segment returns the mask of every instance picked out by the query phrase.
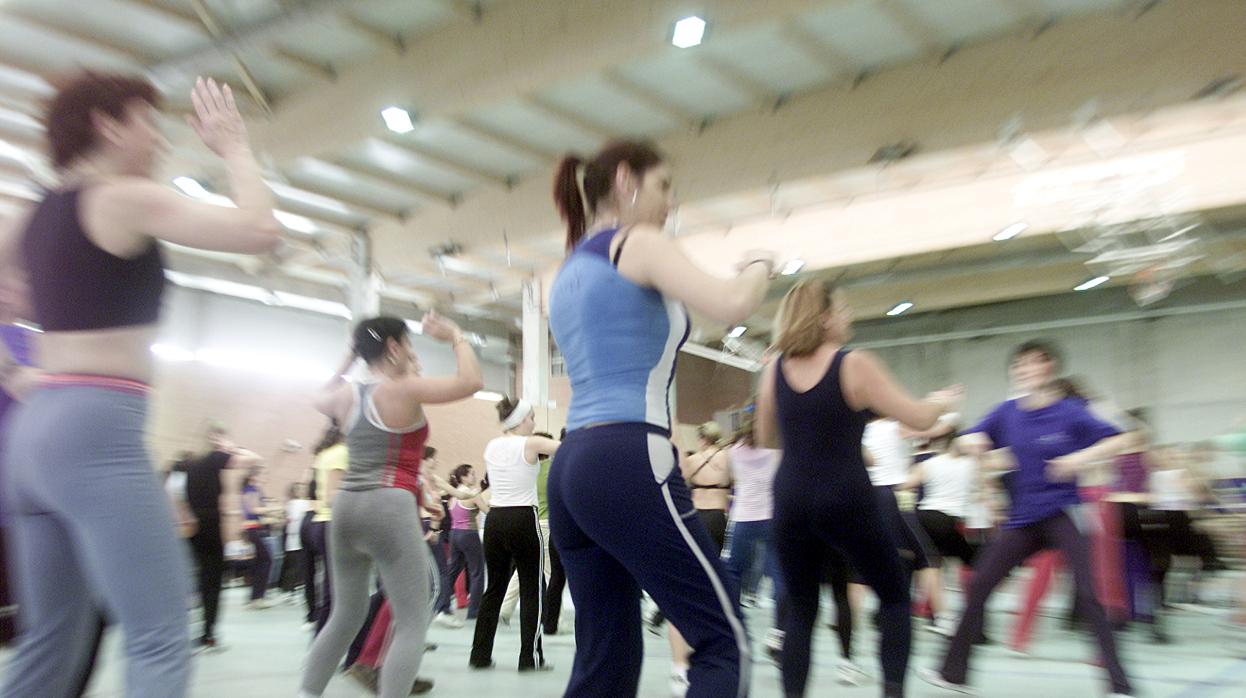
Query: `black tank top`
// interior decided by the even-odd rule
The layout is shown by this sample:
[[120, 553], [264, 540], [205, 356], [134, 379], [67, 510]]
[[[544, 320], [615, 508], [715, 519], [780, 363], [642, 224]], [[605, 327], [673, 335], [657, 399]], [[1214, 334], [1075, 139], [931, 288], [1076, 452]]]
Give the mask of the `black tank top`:
[[45, 331], [94, 330], [156, 323], [158, 317], [165, 281], [161, 251], [154, 239], [146, 251], [131, 260], [114, 256], [92, 243], [81, 226], [79, 211], [80, 188], [47, 192], [32, 215], [22, 241], [22, 253], [28, 276], [35, 319]]
[[[842, 394], [840, 377], [843, 360], [849, 351], [840, 349], [822, 379], [807, 392], [797, 393], [787, 382], [783, 372], [783, 357], [778, 358], [775, 378], [776, 412], [783, 443], [783, 457], [776, 478], [776, 497], [780, 496], [780, 490], [809, 493], [830, 492], [851, 498], [854, 492], [869, 492], [870, 483], [862, 451], [862, 436], [871, 414], [867, 411], [858, 412], [849, 407]], [[839, 487], [825, 487], [833, 483]]]

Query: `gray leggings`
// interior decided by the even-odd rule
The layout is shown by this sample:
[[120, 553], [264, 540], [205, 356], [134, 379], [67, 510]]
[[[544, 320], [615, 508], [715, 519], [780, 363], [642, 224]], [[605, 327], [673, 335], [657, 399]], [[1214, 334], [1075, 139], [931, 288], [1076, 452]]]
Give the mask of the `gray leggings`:
[[372, 568], [375, 563], [394, 615], [392, 640], [382, 665], [379, 695], [383, 698], [405, 698], [410, 692], [422, 659], [435, 588], [415, 496], [409, 491], [396, 488], [382, 488], [363, 491], [340, 491], [333, 502], [333, 520], [329, 527], [329, 548], [333, 582], [331, 611], [328, 622], [311, 648], [304, 671], [303, 691], [316, 697], [322, 693], [368, 616]]
[[6, 453], [0, 479], [11, 547], [10, 558], [23, 625], [17, 652], [8, 665], [0, 697], [9, 698], [73, 696], [75, 677], [89, 660], [101, 609], [125, 631], [126, 693], [127, 698], [177, 698], [186, 695], [190, 672], [187, 601], [190, 590], [190, 569], [185, 545], [177, 541], [172, 510], [150, 462], [144, 439], [147, 400], [143, 395], [114, 389], [76, 385], [42, 388], [20, 407], [8, 425]]

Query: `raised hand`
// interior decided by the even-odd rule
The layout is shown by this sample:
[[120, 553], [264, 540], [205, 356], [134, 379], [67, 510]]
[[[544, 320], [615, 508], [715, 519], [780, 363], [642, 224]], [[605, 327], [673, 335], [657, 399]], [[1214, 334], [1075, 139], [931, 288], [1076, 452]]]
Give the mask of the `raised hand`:
[[422, 319], [423, 334], [439, 341], [452, 342], [462, 335], [462, 331], [456, 323], [439, 315], [436, 311], [428, 311]]
[[199, 77], [193, 89], [191, 96], [195, 114], [187, 117], [188, 123], [196, 132], [207, 147], [219, 156], [224, 157], [236, 149], [249, 147], [246, 126], [239, 112], [231, 89], [228, 84], [221, 86], [214, 79]]

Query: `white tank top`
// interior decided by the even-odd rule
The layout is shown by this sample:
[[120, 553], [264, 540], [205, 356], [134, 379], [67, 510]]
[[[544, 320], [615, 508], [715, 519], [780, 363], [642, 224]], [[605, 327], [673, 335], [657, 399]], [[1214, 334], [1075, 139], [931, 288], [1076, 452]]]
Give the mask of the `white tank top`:
[[773, 483], [779, 460], [779, 451], [755, 448], [740, 444], [732, 447], [728, 453], [734, 482], [734, 489], [730, 517], [732, 521], [747, 522], [771, 520], [773, 513]]
[[893, 486], [906, 481], [911, 461], [911, 452], [908, 442], [901, 437], [899, 422], [889, 419], [882, 419], [868, 423], [862, 439], [863, 446], [869, 453], [874, 463], [868, 470], [871, 482], [874, 486]]
[[490, 501], [490, 507], [536, 506], [538, 502], [537, 491], [537, 478], [539, 470], [539, 463], [528, 463], [524, 458], [527, 437], [515, 435], [508, 435], [493, 439], [486, 447], [484, 454], [485, 463], [492, 493]]
[[925, 470], [926, 476], [923, 498], [919, 504], [919, 509], [937, 511], [956, 517], [964, 517], [967, 512], [968, 503], [973, 486], [973, 478], [976, 466], [973, 458], [952, 456], [947, 454], [942, 454], [926, 460], [921, 467]]

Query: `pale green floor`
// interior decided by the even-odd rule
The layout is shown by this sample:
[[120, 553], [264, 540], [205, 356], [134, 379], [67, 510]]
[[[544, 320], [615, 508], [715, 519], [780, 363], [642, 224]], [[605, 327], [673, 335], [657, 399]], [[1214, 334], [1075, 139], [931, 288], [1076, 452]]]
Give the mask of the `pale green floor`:
[[[245, 611], [239, 589], [227, 591], [219, 633], [228, 650], [196, 658], [192, 695], [198, 698], [295, 697], [299, 683], [299, 669], [310, 636], [301, 630], [301, 608], [283, 603], [264, 611]], [[1125, 665], [1138, 684], [1138, 695], [1169, 698], [1246, 697], [1246, 636], [1221, 627], [1216, 617], [1188, 611], [1174, 612], [1170, 625], [1176, 643], [1164, 647], [1148, 644], [1144, 631], [1132, 630], [1119, 635]], [[1103, 695], [1102, 671], [1084, 662], [1094, 654], [1086, 638], [1059, 629], [1059, 623], [1050, 613], [1040, 621], [1030, 659], [1013, 657], [997, 646], [985, 647], [975, 654], [973, 680], [983, 696], [1066, 698]], [[546, 656], [557, 668], [552, 673], [519, 675], [512, 667], [518, 652], [518, 628], [500, 627], [495, 656], [500, 668], [485, 672], [469, 672], [465, 666], [472, 633], [472, 625], [453, 631], [434, 626], [429, 637], [440, 648], [426, 656], [421, 675], [437, 680], [434, 696], [560, 697], [574, 656], [572, 636], [546, 638]], [[814, 673], [808, 696], [876, 697], [880, 692], [876, 683], [857, 688], [840, 687], [831, 681], [838, 656], [837, 643], [824, 625], [816, 637]], [[658, 698], [668, 696], [669, 651], [665, 640], [646, 634], [646, 652], [640, 695]], [[111, 633], [91, 695], [100, 698], [121, 697], [118, 633]], [[755, 662], [752, 697], [780, 696], [778, 671], [765, 659]], [[923, 630], [915, 631], [912, 667], [931, 666], [940, 651], [942, 640]], [[1010, 595], [1002, 594], [989, 622], [994, 635], [1001, 637], [1012, 622]], [[878, 674], [873, 659], [876, 635], [866, 630], [856, 638], [856, 650], [869, 672]], [[367, 695], [346, 678], [334, 678], [325, 698], [350, 698]], [[909, 697], [951, 696], [910, 676]], [[769, 612], [754, 610], [748, 615], [756, 645], [764, 635]], [[8, 654], [0, 650], [0, 676]]]

